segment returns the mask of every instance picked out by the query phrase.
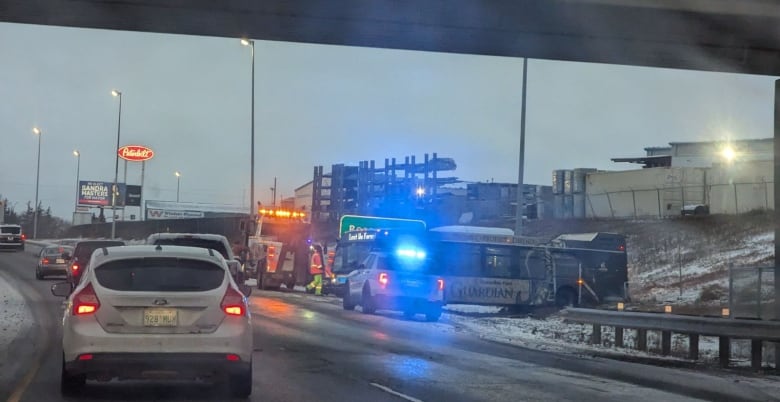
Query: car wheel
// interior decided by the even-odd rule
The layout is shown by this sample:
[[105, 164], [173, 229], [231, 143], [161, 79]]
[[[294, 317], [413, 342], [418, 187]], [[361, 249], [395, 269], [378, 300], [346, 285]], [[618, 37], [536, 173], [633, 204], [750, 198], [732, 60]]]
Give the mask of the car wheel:
[[367, 314], [372, 314], [376, 312], [376, 307], [374, 297], [371, 296], [370, 289], [367, 283], [363, 288], [361, 300], [362, 313]]
[[574, 307], [577, 305], [576, 300], [576, 294], [572, 289], [568, 288], [563, 288], [556, 291], [555, 302], [557, 307], [561, 309], [568, 307]]
[[426, 310], [425, 314], [426, 320], [430, 322], [434, 322], [439, 320], [442, 314], [442, 309], [441, 305], [435, 304], [431, 304]]
[[35, 276], [35, 277], [37, 280], [41, 280], [45, 278], [44, 277], [38, 269], [36, 269]]
[[[344, 310], [351, 311], [355, 309], [356, 305], [351, 299], [350, 291], [346, 291], [343, 296], [342, 299], [342, 306]], [[347, 287], [349, 286], [347, 283]]]
[[77, 375], [73, 375], [68, 372], [65, 367], [64, 356], [63, 358], [61, 372], [61, 393], [66, 396], [77, 395], [84, 387], [86, 383], [86, 376], [83, 374]]
[[240, 398], [244, 399], [250, 396], [252, 389], [252, 365], [250, 360], [250, 367], [246, 372], [230, 377], [228, 381], [230, 395], [234, 398]]

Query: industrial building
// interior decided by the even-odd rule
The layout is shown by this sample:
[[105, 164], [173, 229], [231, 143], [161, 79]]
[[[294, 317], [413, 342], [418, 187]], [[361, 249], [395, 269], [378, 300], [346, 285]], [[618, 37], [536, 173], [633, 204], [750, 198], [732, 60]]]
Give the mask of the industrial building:
[[[419, 159], [414, 156], [405, 156], [402, 161], [395, 158], [386, 158], [381, 166], [372, 160], [361, 161], [357, 165], [333, 164], [328, 172], [321, 166], [314, 166], [313, 180], [295, 189], [295, 207], [310, 211], [311, 222], [317, 226], [324, 227], [326, 232], [334, 230], [342, 216], [350, 214], [419, 219], [426, 221], [430, 227], [456, 224], [487, 225], [513, 227], [517, 201], [517, 183], [466, 183], [449, 174], [458, 167], [452, 158], [442, 158], [434, 154], [425, 154]], [[524, 185], [526, 219], [538, 219], [551, 216], [552, 191], [550, 186]]]
[[645, 147], [646, 156], [630, 158], [612, 158], [613, 162], [641, 164], [643, 169], [620, 171], [598, 171], [591, 169], [557, 170], [553, 172], [553, 215], [557, 218], [612, 218], [663, 217], [680, 215], [684, 209], [703, 205], [711, 214], [734, 214], [763, 209], [772, 209], [774, 204], [774, 180], [773, 175], [774, 143], [772, 138], [760, 139], [738, 140], [727, 142], [671, 142], [668, 147]]

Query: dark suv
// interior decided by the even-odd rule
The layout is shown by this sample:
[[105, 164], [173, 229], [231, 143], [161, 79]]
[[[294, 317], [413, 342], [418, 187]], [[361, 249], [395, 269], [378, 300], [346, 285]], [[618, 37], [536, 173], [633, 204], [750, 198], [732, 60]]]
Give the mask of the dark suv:
[[106, 247], [124, 246], [126, 245], [124, 241], [116, 240], [81, 240], [76, 243], [73, 252], [73, 254], [63, 253], [63, 256], [68, 260], [70, 269], [67, 270], [67, 275], [68, 281], [75, 285], [79, 282], [84, 269], [89, 262], [93, 252], [98, 249]]
[[24, 244], [26, 237], [22, 232], [21, 226], [16, 224], [0, 224], [0, 248], [12, 248], [16, 250], [24, 250]]

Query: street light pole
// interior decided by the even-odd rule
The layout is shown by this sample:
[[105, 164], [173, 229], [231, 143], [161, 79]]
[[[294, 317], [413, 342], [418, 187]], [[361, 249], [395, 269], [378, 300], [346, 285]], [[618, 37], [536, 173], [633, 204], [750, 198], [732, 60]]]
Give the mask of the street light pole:
[[522, 92], [521, 119], [519, 159], [518, 175], [517, 198], [515, 232], [516, 236], [523, 236], [524, 197], [524, 163], [525, 145], [526, 113], [527, 74], [528, 68], [528, 59], [526, 56], [523, 60]]
[[38, 137], [37, 165], [36, 174], [36, 182], [35, 199], [34, 212], [33, 235], [33, 239], [37, 239], [38, 219], [38, 204], [39, 194], [40, 160], [41, 141], [42, 131], [38, 128], [34, 126], [33, 131]]
[[251, 145], [250, 152], [251, 156], [250, 169], [250, 203], [249, 216], [251, 220], [254, 216], [256, 208], [254, 197], [255, 193], [254, 184], [255, 186], [255, 171], [254, 167], [255, 157], [255, 88], [255, 44], [254, 40], [248, 39], [242, 39], [241, 42], [242, 45], [251, 47]]
[[177, 171], [176, 170], [175, 175], [177, 178], [177, 192], [176, 201], [178, 204], [180, 197], [179, 199], [180, 189], [180, 179], [181, 175], [179, 171]]
[[79, 180], [80, 174], [80, 153], [78, 150], [74, 150], [73, 155], [77, 157], [77, 162], [76, 183], [77, 189], [76, 200], [74, 208], [74, 213], [77, 212], [80, 190], [79, 186], [80, 184]]
[[119, 98], [118, 120], [117, 129], [117, 138], [115, 152], [115, 174], [112, 192], [112, 215], [111, 236], [112, 240], [116, 238], [116, 201], [118, 189], [118, 150], [120, 146], [121, 121], [122, 101], [122, 92], [116, 90], [112, 90], [112, 95]]

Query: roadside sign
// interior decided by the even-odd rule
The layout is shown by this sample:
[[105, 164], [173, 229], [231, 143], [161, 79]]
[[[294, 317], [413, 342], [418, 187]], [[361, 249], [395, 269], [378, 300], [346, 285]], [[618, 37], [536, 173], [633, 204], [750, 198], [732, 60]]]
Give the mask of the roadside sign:
[[343, 215], [340, 221], [339, 238], [346, 232], [353, 231], [365, 231], [385, 229], [401, 229], [413, 231], [418, 230], [423, 233], [426, 229], [426, 225], [424, 221], [420, 220], [415, 220], [366, 216], [348, 215]]

